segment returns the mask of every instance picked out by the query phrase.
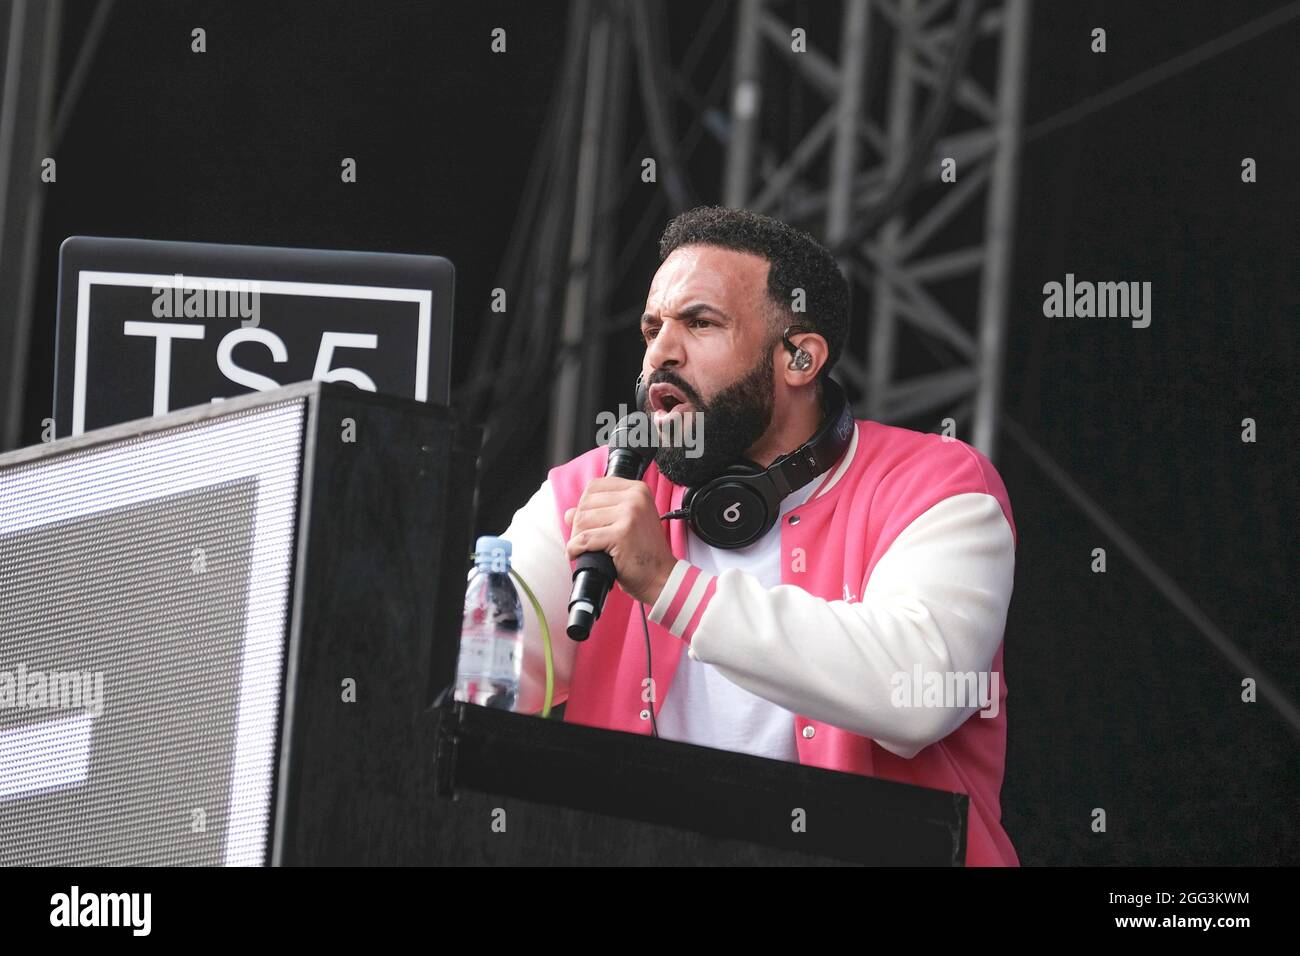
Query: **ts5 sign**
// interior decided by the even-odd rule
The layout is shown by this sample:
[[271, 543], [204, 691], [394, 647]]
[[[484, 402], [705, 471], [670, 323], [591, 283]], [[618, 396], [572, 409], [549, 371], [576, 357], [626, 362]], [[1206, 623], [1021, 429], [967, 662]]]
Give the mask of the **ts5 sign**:
[[[289, 365], [289, 351], [284, 339], [268, 328], [235, 328], [222, 336], [216, 348], [215, 359], [217, 368], [226, 381], [247, 390], [270, 390], [289, 383], [241, 366], [235, 360], [235, 348], [242, 343], [255, 343], [264, 348], [274, 363]], [[123, 334], [155, 339], [152, 414], [162, 414], [172, 409], [172, 344], [174, 340], [203, 341], [208, 330], [203, 324], [133, 321], [123, 322]], [[378, 350], [378, 334], [334, 332], [321, 332], [314, 368], [308, 378], [329, 382], [346, 382], [372, 393], [379, 390], [370, 374], [353, 367], [331, 367], [335, 349], [350, 348]], [[225, 387], [213, 400], [229, 397], [229, 386]], [[424, 397], [417, 388], [416, 398]]]
[[454, 273], [449, 261], [435, 257], [104, 239], [69, 239], [62, 249], [55, 406], [55, 433], [61, 436], [307, 379], [348, 383], [358, 388], [447, 404]]

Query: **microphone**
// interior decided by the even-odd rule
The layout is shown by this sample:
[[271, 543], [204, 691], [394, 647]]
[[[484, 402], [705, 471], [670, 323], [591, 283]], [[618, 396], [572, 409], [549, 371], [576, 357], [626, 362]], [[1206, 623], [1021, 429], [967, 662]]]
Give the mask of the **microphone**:
[[[616, 579], [616, 570], [610, 555], [603, 551], [584, 553], [577, 558], [569, 607], [569, 616], [566, 632], [573, 641], [584, 641], [602, 612], [606, 598]], [[653, 457], [654, 448], [647, 445], [634, 446], [631, 440], [631, 426], [627, 417], [615, 426], [608, 443], [609, 451], [605, 475], [633, 480], [640, 480]]]

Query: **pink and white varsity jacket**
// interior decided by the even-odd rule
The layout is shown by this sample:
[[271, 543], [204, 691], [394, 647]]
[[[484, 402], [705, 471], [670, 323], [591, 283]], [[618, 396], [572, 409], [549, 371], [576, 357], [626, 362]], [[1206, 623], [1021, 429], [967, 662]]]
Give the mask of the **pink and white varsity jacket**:
[[[664, 532], [678, 562], [654, 607], [648, 609], [656, 716], [669, 690], [682, 652], [715, 667], [729, 680], [793, 712], [799, 763], [962, 793], [969, 795], [967, 865], [1018, 865], [1017, 854], [1001, 825], [1000, 794], [1005, 762], [1007, 687], [1002, 675], [1002, 637], [1012, 586], [1016, 537], [1007, 491], [989, 460], [961, 441], [858, 419], [848, 450], [808, 500], [781, 519], [782, 585], [767, 590], [754, 576], [732, 568], [714, 576], [686, 562], [688, 529], [683, 521], [665, 522]], [[591, 480], [604, 474], [608, 450], [602, 445], [554, 469], [504, 534], [513, 544], [513, 564], [538, 596], [552, 633], [556, 703], [567, 700], [565, 721], [641, 734], [652, 732], [644, 692], [646, 658], [641, 618], [636, 602], [615, 586], [587, 642], [571, 642], [564, 634], [573, 566], [564, 553], [570, 530], [562, 518]], [[546, 678], [539, 626], [525, 601], [525, 654], [519, 709], [539, 712]], [[993, 694], [988, 707], [967, 696], [965, 707], [915, 692], [925, 683], [982, 673]], [[653, 463], [644, 475], [661, 514], [679, 507], [686, 489], [665, 479]]]

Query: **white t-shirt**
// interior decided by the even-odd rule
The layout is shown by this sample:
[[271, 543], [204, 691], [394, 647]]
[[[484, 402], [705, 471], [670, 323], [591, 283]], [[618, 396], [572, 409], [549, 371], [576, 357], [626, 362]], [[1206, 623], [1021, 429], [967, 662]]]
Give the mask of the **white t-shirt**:
[[[662, 738], [793, 762], [798, 762], [793, 713], [750, 692], [727, 679], [711, 665], [693, 659], [683, 652], [657, 718], [658, 733]], [[688, 529], [688, 561], [713, 575], [734, 567], [757, 578], [767, 589], [781, 585], [781, 523], [779, 519], [762, 539], [743, 549], [722, 549], [709, 546]], [[780, 504], [780, 517], [804, 503], [826, 475], [822, 475], [790, 493]]]

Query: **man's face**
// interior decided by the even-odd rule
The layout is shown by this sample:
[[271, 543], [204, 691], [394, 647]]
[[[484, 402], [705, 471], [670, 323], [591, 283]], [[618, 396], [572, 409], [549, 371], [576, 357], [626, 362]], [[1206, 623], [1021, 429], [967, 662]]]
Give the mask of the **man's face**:
[[688, 457], [683, 447], [659, 446], [655, 459], [661, 473], [677, 485], [696, 486], [713, 477], [756, 444], [772, 422], [776, 349], [781, 337], [773, 332], [772, 306], [766, 292], [769, 263], [761, 256], [697, 244], [676, 249], [662, 264], [652, 281], [640, 327], [646, 350], [642, 366], [649, 392], [643, 410], [661, 424], [669, 416], [701, 412], [703, 447], [699, 457]]

